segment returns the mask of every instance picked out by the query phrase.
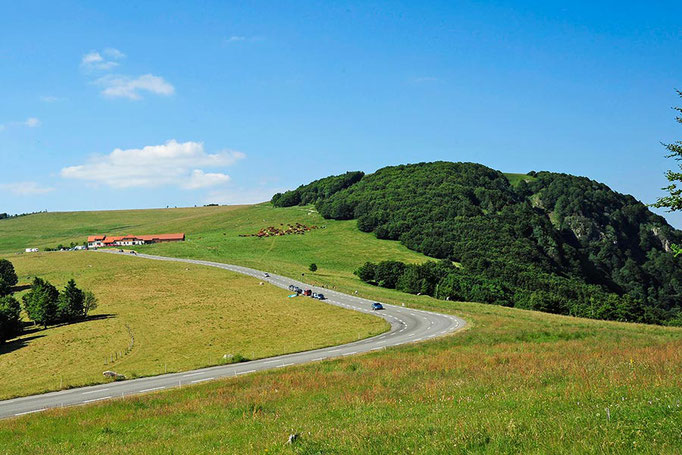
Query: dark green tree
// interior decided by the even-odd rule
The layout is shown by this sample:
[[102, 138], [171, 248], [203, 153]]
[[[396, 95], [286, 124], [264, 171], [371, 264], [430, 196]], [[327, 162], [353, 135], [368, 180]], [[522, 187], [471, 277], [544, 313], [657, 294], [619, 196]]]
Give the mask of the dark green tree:
[[24, 309], [30, 319], [36, 323], [46, 327], [51, 324], [58, 322], [58, 305], [59, 293], [55, 287], [47, 281], [35, 276], [29, 292], [22, 297]]
[[9, 260], [5, 259], [0, 259], [0, 281], [4, 282], [7, 286], [13, 286], [17, 284], [18, 278], [13, 265]]
[[0, 344], [3, 344], [7, 340], [13, 338], [19, 334], [21, 330], [21, 323], [20, 318], [21, 308], [19, 302], [14, 297], [7, 295], [9, 296], [0, 297]]
[[[668, 196], [661, 197], [654, 205], [656, 207], [665, 208], [671, 211], [675, 211], [682, 210], [682, 189], [678, 186], [682, 181], [682, 164], [677, 163], [679, 170], [667, 170], [666, 177], [671, 184], [667, 187], [663, 189], [668, 192]], [[667, 157], [672, 158], [676, 161], [682, 161], [682, 141], [678, 141], [670, 143], [663, 144], [668, 152]], [[682, 124], [682, 107], [674, 107], [673, 109], [677, 112], [676, 121]], [[678, 90], [677, 93], [682, 98], [682, 91]]]
[[362, 281], [369, 283], [375, 283], [375, 274], [376, 268], [375, 264], [370, 262], [366, 262], [365, 264], [354, 271], [354, 274], [358, 276]]
[[85, 317], [84, 304], [84, 294], [82, 290], [77, 287], [75, 281], [71, 279], [60, 294], [58, 301], [58, 312], [57, 316], [59, 321], [64, 322], [70, 322], [81, 319]]
[[[679, 186], [682, 181], [682, 163], [678, 163], [682, 160], [682, 141], [677, 141], [671, 143], [663, 144], [668, 152], [667, 157], [672, 158], [677, 162], [678, 170], [668, 170], [665, 175], [670, 184], [663, 189], [668, 192], [669, 195], [659, 198], [653, 206], [655, 207], [668, 209], [670, 211], [677, 211], [682, 210], [682, 187]], [[682, 254], [682, 246], [672, 243], [671, 247], [676, 256]], [[682, 107], [674, 107], [673, 109], [677, 112], [676, 121], [682, 124]], [[682, 98], [682, 91], [677, 90], [678, 95]]]
[[309, 270], [312, 272], [316, 272], [318, 270], [318, 266], [314, 263], [311, 263], [309, 266]]

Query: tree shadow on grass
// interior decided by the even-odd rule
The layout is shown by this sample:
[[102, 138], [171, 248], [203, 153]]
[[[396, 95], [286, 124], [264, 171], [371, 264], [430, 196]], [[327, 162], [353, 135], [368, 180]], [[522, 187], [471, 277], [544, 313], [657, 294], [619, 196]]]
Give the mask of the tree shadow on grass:
[[12, 340], [0, 345], [0, 356], [7, 353], [12, 352], [28, 345], [30, 341], [40, 338], [44, 337], [46, 335], [34, 335], [36, 336], [27, 337], [19, 339]]
[[58, 324], [57, 326], [64, 326], [78, 324], [92, 321], [110, 319], [118, 316], [115, 314], [98, 314], [92, 315], [86, 317], [86, 318]]
[[[99, 314], [95, 315], [92, 315], [80, 320], [73, 321], [56, 324], [48, 327], [58, 327], [82, 323], [91, 321], [108, 319], [117, 317], [117, 314]], [[46, 330], [43, 326], [36, 324], [32, 322], [22, 322], [23, 326], [22, 330], [21, 335], [27, 335], [38, 332]]]

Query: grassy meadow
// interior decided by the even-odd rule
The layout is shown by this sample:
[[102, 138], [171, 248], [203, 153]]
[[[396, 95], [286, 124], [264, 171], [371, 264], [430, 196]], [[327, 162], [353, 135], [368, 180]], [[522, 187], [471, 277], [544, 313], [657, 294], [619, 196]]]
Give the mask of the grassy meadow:
[[270, 285], [259, 285], [259, 280], [223, 270], [186, 264], [169, 263], [91, 252], [65, 252], [10, 256], [21, 282], [30, 282], [31, 276], [42, 276], [60, 288], [72, 277], [81, 288], [93, 290], [101, 303], [89, 321], [51, 327], [46, 330], [29, 326], [26, 333], [0, 347], [0, 399], [104, 381], [102, 371], [111, 369], [130, 377], [158, 374], [220, 364], [226, 353], [252, 359], [343, 343], [383, 332], [389, 325], [378, 318], [330, 306], [312, 299], [288, 298], [289, 292]]
[[[166, 218], [164, 228], [151, 224], [132, 228], [126, 232], [182, 230], [188, 234], [187, 242], [147, 246], [142, 251], [166, 255], [209, 259], [257, 267], [291, 276], [307, 273], [305, 279], [387, 302], [457, 314], [470, 322], [466, 330], [440, 339], [368, 354], [269, 372], [91, 406], [51, 411], [0, 422], [0, 453], [99, 453], [105, 447], [118, 453], [370, 453], [624, 453], [682, 453], [682, 329], [581, 319], [473, 303], [447, 302], [366, 285], [352, 275], [352, 270], [366, 261], [393, 259], [416, 263], [427, 259], [395, 242], [380, 241], [357, 230], [354, 222], [325, 221], [308, 208], [275, 209], [264, 204], [250, 207], [185, 209], [186, 229]], [[267, 238], [239, 237], [270, 225], [297, 222], [327, 226], [304, 235]], [[300, 432], [300, 441], [292, 446], [284, 445], [289, 433]], [[307, 272], [309, 262], [316, 262], [320, 268], [316, 273]], [[8, 248], [1, 235], [0, 251]]]
[[[106, 447], [119, 453], [235, 453], [375, 454], [392, 453], [448, 454], [457, 453], [624, 453], [682, 453], [682, 339], [680, 329], [587, 320], [477, 304], [449, 304], [426, 297], [407, 296], [408, 303], [457, 313], [473, 324], [468, 330], [445, 338], [364, 355], [275, 371], [86, 407], [51, 411], [0, 422], [0, 453], [53, 454], [96, 454]], [[284, 444], [292, 431], [302, 436], [294, 447]], [[385, 296], [395, 300], [403, 297], [392, 291]]]

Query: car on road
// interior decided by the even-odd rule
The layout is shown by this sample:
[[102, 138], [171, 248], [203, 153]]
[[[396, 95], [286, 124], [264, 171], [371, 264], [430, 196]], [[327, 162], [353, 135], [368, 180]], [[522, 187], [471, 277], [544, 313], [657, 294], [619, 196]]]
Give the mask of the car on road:
[[303, 294], [306, 296], [312, 296], [312, 290], [308, 289], [307, 289], [303, 291]]
[[265, 272], [264, 274], [265, 275], [263, 276], [267, 278], [270, 277], [269, 273]]
[[325, 300], [325, 298], [324, 294], [320, 293], [313, 293], [312, 297], [319, 300]]
[[380, 310], [384, 309], [383, 305], [380, 303], [376, 302], [372, 304], [372, 309], [376, 311], [376, 310]]

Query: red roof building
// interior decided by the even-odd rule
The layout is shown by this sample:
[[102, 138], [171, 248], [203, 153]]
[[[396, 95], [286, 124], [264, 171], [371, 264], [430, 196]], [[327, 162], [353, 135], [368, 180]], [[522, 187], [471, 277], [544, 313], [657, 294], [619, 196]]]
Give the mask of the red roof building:
[[114, 236], [98, 235], [88, 236], [88, 246], [92, 248], [111, 246], [128, 246], [176, 241], [185, 241], [185, 233], [174, 233], [172, 234], [133, 235]]

